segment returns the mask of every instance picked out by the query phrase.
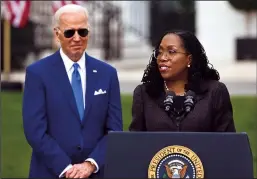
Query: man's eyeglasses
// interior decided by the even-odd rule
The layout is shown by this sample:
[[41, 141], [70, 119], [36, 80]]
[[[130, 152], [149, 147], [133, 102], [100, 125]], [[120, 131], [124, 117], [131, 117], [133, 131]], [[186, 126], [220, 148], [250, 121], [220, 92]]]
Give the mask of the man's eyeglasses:
[[157, 59], [161, 57], [163, 56], [161, 55], [167, 55], [165, 56], [169, 59], [173, 58], [176, 54], [180, 53], [181, 54], [187, 54], [185, 55], [189, 54], [185, 52], [178, 52], [174, 50], [170, 50], [164, 51], [166, 50], [155, 49], [157, 50], [153, 50], [153, 57]]
[[69, 29], [64, 31], [63, 33], [65, 38], [69, 38], [73, 37], [76, 31], [77, 31], [80, 36], [82, 37], [86, 37], [88, 35], [89, 31], [89, 30], [85, 28], [82, 28], [77, 30], [73, 29]]

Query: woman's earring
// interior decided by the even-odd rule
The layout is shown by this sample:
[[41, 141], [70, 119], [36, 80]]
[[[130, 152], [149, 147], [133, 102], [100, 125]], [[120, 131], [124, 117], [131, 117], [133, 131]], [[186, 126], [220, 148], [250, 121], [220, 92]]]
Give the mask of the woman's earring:
[[187, 67], [188, 67], [189, 69], [190, 65], [189, 63]]

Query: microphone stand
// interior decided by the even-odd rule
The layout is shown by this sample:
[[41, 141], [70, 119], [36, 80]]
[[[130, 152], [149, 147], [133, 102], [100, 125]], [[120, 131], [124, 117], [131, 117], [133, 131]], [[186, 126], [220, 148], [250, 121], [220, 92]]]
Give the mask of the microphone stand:
[[180, 130], [180, 126], [181, 122], [185, 117], [187, 113], [186, 112], [184, 113], [183, 114], [178, 116], [174, 115], [169, 116], [171, 117], [171, 120], [174, 116], [175, 117], [175, 121], [178, 133]]
[[185, 116], [185, 112], [183, 115], [179, 116], [176, 117], [175, 120], [177, 128], [178, 133], [180, 130], [180, 126], [181, 122], [184, 118]]

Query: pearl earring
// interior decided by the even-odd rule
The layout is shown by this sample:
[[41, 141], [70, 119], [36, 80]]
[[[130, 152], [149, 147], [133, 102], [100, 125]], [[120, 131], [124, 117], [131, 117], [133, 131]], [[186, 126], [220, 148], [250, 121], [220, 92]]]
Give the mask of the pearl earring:
[[190, 67], [190, 65], [187, 66]]

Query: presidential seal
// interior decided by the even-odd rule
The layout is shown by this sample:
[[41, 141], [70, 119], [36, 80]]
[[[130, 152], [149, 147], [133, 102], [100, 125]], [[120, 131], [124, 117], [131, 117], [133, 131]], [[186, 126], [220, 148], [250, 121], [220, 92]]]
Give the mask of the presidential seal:
[[204, 169], [201, 161], [199, 157], [191, 150], [190, 149], [183, 146], [173, 145], [174, 146], [169, 146], [162, 149], [157, 153], [155, 155], [152, 159], [149, 166], [148, 171], [148, 178], [204, 178]]

